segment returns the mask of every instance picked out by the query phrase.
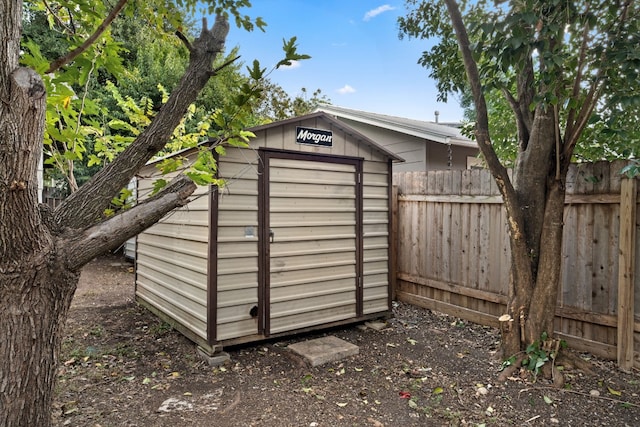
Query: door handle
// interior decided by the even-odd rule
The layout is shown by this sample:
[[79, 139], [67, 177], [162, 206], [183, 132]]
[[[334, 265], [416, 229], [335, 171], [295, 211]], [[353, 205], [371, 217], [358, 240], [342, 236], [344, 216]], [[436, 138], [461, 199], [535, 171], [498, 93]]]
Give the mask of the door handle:
[[275, 242], [274, 241], [275, 234], [273, 230], [271, 228], [269, 231], [269, 238], [271, 243]]

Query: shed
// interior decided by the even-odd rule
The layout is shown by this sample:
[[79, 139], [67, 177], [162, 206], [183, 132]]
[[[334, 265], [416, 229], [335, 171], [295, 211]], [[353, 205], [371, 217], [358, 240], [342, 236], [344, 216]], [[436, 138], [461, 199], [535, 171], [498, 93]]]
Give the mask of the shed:
[[[218, 161], [218, 175], [227, 181], [224, 187], [199, 187], [189, 205], [174, 211], [136, 238], [136, 299], [211, 354], [226, 346], [272, 338], [390, 315], [391, 308], [390, 227], [392, 162], [403, 160], [347, 125], [322, 112], [249, 129], [257, 135], [248, 148], [230, 148]], [[154, 165], [147, 165], [137, 180], [138, 196], [147, 195], [158, 174]], [[182, 156], [194, 159], [195, 151]]]
[[467, 169], [478, 164], [479, 149], [476, 142], [464, 136], [456, 124], [446, 124], [400, 117], [352, 109], [331, 105], [320, 105], [317, 110], [328, 114], [377, 142], [391, 152], [402, 157], [406, 162], [394, 164], [394, 172]]

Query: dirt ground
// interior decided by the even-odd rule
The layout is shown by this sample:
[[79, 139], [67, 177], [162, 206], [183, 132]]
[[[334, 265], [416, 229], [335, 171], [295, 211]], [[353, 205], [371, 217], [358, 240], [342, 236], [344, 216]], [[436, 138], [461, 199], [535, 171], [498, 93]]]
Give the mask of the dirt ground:
[[[547, 380], [525, 381], [516, 373], [501, 384], [497, 382], [501, 363], [495, 356], [499, 337], [496, 330], [405, 304], [394, 304], [394, 318], [388, 320], [388, 327], [379, 331], [356, 325], [309, 335], [229, 349], [231, 362], [213, 369], [198, 358], [194, 344], [134, 302], [133, 266], [120, 256], [110, 255], [95, 260], [84, 268], [67, 325], [54, 407], [54, 426], [301, 426], [305, 427], [342, 426], [640, 426], [640, 372], [622, 373], [613, 364], [583, 353], [576, 355], [590, 363], [590, 372], [563, 365], [566, 384], [560, 389], [554, 388]], [[311, 368], [286, 348], [292, 342], [330, 334], [358, 345], [361, 353], [343, 360]]]

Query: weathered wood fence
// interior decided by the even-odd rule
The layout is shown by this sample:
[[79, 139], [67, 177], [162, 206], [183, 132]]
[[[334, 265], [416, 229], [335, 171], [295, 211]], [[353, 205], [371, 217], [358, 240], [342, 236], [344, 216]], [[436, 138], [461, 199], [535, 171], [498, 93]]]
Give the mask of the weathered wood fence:
[[[510, 257], [505, 214], [497, 187], [487, 170], [475, 169], [462, 171], [410, 172], [394, 174], [394, 192], [397, 187], [394, 229], [397, 239], [394, 259], [397, 274], [393, 293], [397, 299], [486, 325], [498, 326], [497, 318], [504, 313], [508, 297]], [[557, 334], [575, 348], [617, 361], [624, 370], [640, 364], [640, 291], [639, 278], [640, 235], [636, 230], [640, 221], [636, 207], [638, 202], [636, 180], [621, 177], [622, 162], [573, 165], [568, 174], [562, 265], [562, 283], [557, 302], [555, 329]]]

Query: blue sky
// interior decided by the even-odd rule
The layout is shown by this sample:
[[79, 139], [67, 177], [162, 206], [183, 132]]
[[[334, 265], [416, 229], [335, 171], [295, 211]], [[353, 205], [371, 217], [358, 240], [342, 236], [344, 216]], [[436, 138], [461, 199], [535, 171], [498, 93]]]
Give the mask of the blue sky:
[[270, 74], [270, 79], [281, 86], [292, 96], [298, 95], [303, 86], [310, 93], [319, 88], [337, 106], [422, 120], [434, 120], [434, 112], [438, 109], [440, 122], [462, 120], [462, 110], [452, 96], [447, 104], [437, 103], [437, 91], [434, 82], [428, 78], [428, 71], [416, 63], [427, 46], [426, 41], [398, 39], [397, 17], [405, 15], [404, 0], [393, 3], [365, 0], [254, 0], [245, 13], [253, 17], [260, 16], [267, 22], [266, 32], [255, 30], [249, 33], [232, 25], [227, 41], [228, 48], [239, 46], [243, 62], [250, 63], [257, 58], [263, 67], [271, 68], [282, 56], [282, 40], [298, 36], [298, 52], [309, 54], [312, 58], [287, 69], [279, 69]]

